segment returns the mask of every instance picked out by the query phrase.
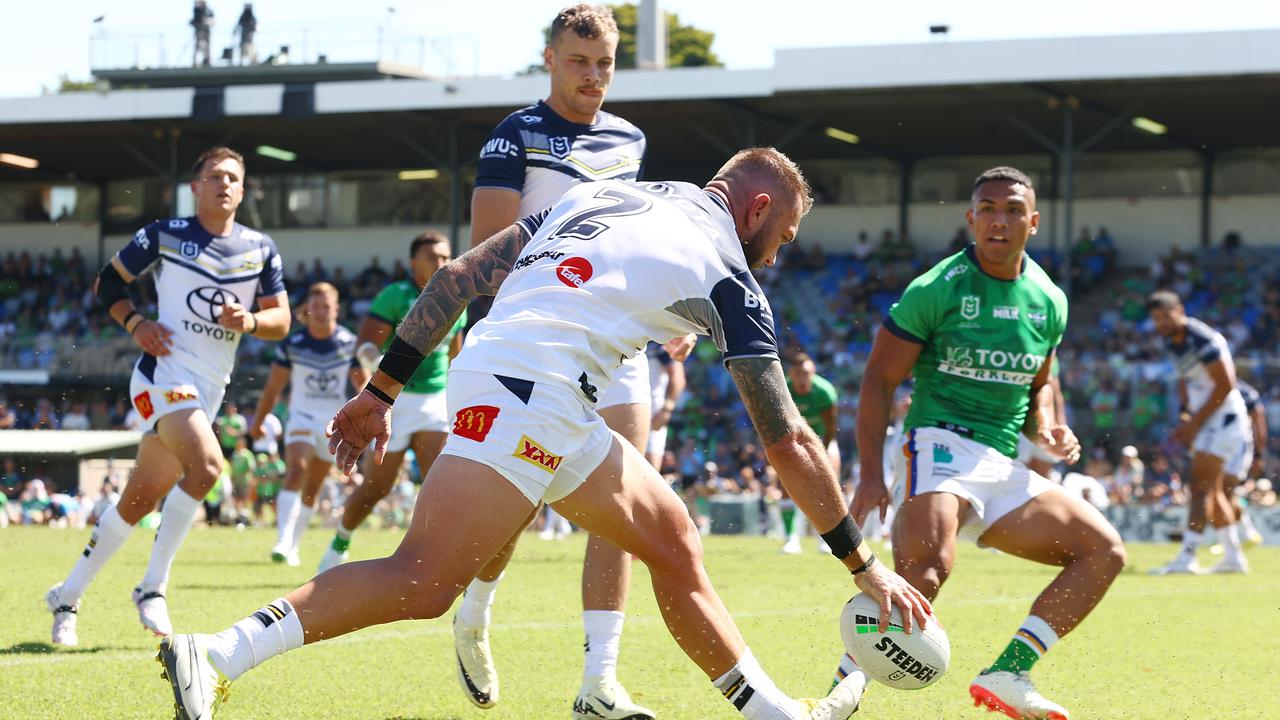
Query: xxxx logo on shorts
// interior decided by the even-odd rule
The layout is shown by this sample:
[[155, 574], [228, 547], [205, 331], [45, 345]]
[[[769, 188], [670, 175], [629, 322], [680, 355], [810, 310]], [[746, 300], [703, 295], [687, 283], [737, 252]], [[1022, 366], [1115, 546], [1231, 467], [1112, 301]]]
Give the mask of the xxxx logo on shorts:
[[132, 398], [134, 406], [145, 421], [154, 414], [154, 407], [150, 397], [149, 391], [145, 391]]
[[163, 394], [168, 404], [172, 404], [192, 400], [196, 400], [198, 396], [194, 389], [183, 387], [179, 387], [172, 390], [167, 391]]
[[500, 411], [496, 406], [477, 405], [464, 408], [456, 413], [455, 420], [452, 431], [455, 435], [478, 442], [484, 441]]
[[535, 441], [526, 436], [522, 435], [521, 440], [512, 456], [519, 458], [537, 466], [541, 469], [554, 474], [563, 460], [563, 456], [552, 454]]

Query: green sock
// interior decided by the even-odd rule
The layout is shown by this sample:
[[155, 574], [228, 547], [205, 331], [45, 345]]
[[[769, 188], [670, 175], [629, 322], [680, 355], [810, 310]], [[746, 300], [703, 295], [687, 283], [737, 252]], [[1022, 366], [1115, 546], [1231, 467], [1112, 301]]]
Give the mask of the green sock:
[[780, 510], [785, 534], [789, 537], [791, 534], [794, 526], [794, 522], [797, 509], [793, 508]]
[[1041, 657], [1035, 650], [1019, 639], [1013, 639], [988, 671], [1005, 671], [1015, 673], [1029, 671], [1032, 667]]
[[987, 672], [1000, 671], [1016, 673], [1029, 671], [1035, 664], [1059, 639], [1055, 631], [1041, 618], [1031, 614], [1024, 622], [1006, 648]]
[[351, 542], [350, 538], [344, 538], [339, 535], [335, 535], [331, 545], [332, 549], [336, 552], [343, 553], [347, 551]]

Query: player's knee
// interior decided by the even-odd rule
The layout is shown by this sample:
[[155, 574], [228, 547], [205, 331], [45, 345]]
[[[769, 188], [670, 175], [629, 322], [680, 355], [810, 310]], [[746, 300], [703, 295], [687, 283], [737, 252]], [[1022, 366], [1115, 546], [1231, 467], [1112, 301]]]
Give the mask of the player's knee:
[[668, 526], [660, 535], [660, 539], [647, 544], [642, 559], [652, 572], [677, 573], [688, 573], [697, 572], [702, 567], [703, 553], [701, 538], [696, 525], [686, 512], [673, 513]]
[[397, 592], [403, 600], [406, 617], [416, 619], [434, 619], [442, 616], [449, 610], [462, 588], [455, 582], [442, 580], [431, 568], [434, 563], [421, 562], [421, 558], [398, 552], [385, 560], [389, 565], [382, 581], [385, 593]]
[[1099, 549], [1098, 554], [1104, 566], [1112, 576], [1117, 575], [1122, 571], [1127, 562], [1127, 551], [1120, 537], [1113, 532], [1107, 542]]

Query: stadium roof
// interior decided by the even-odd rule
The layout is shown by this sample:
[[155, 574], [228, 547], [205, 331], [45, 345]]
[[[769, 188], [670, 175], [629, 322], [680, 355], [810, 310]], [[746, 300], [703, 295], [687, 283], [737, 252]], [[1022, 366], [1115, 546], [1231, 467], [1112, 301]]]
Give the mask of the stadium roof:
[[[730, 151], [749, 144], [776, 144], [798, 159], [877, 157], [899, 160], [955, 155], [1048, 153], [1064, 136], [1064, 107], [1072, 107], [1075, 143], [1093, 139], [1092, 150], [1227, 149], [1280, 145], [1273, 118], [1280, 117], [1280, 30], [975, 42], [937, 42], [909, 45], [785, 50], [777, 52], [773, 68], [745, 70], [710, 68], [618, 72], [607, 107], [643, 127], [650, 139], [649, 175], [713, 169]], [[271, 145], [297, 153], [293, 163], [254, 157], [253, 173], [300, 172], [447, 166], [453, 151], [466, 163], [503, 115], [546, 95], [546, 78], [534, 77], [318, 82], [304, 86], [302, 110], [281, 114], [300, 90], [295, 84], [235, 85], [221, 90], [221, 113], [198, 119], [192, 110], [209, 88], [161, 88], [0, 100], [0, 150], [38, 159], [42, 166], [34, 172], [0, 165], [0, 181], [79, 177], [90, 181], [171, 174], [212, 142], [228, 142], [240, 147]], [[1162, 136], [1136, 130], [1127, 122], [1140, 114], [1168, 128]], [[827, 128], [858, 135], [857, 145], [832, 138]]]
[[29, 456], [33, 455], [52, 456], [101, 457], [117, 455], [122, 451], [137, 448], [143, 434], [135, 431], [5, 430], [0, 432], [0, 456]]

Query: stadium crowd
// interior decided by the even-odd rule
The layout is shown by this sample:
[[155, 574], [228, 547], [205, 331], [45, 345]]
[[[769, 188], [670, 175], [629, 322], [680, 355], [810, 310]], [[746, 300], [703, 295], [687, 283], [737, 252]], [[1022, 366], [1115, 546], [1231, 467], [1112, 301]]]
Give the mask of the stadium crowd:
[[[1086, 227], [1066, 256], [1046, 249], [1031, 253], [1051, 274], [1060, 275], [1069, 262], [1073, 291], [1073, 315], [1059, 357], [1069, 421], [1086, 445], [1085, 458], [1072, 470], [1097, 479], [1111, 504], [1183, 505], [1186, 452], [1169, 438], [1177, 410], [1176, 377], [1159, 337], [1151, 331], [1144, 302], [1151, 290], [1168, 287], [1184, 298], [1188, 312], [1222, 331], [1232, 346], [1239, 375], [1262, 389], [1271, 434], [1270, 455], [1280, 454], [1280, 385], [1266, 382], [1266, 362], [1280, 353], [1280, 253], [1246, 247], [1235, 233], [1213, 248], [1193, 253], [1174, 248], [1144, 271], [1117, 269], [1117, 244], [1104, 227], [1091, 234]], [[761, 278], [778, 320], [784, 354], [808, 352], [838, 392], [839, 443], [845, 459], [856, 458], [854, 439], [858, 381], [875, 333], [908, 282], [943, 254], [922, 254], [910, 240], [885, 229], [877, 242], [861, 231], [848, 254], [827, 253], [820, 247], [792, 246], [780, 259], [784, 271]], [[763, 512], [781, 489], [756, 440], [743, 405], [712, 344], [701, 342], [687, 363], [688, 388], [671, 419], [671, 437], [662, 470], [704, 521], [706, 501], [712, 495], [758, 494]], [[55, 249], [51, 255], [9, 252], [0, 263], [0, 353], [13, 368], [50, 368], [54, 365], [53, 339], [70, 337], [82, 342], [124, 336], [124, 331], [109, 321], [91, 293], [92, 272], [79, 252]], [[0, 429], [134, 429], [140, 421], [123, 394], [104, 396], [0, 397]], [[321, 258], [297, 262], [286, 275], [292, 303], [299, 307], [310, 284], [323, 280], [336, 285], [343, 299], [340, 322], [354, 331], [380, 288], [409, 274], [398, 257], [386, 268], [376, 256], [365, 268], [328, 267]], [[3, 477], [8, 521], [82, 521], [59, 507], [49, 482], [34, 486], [8, 469]], [[274, 344], [247, 337], [240, 347], [239, 373], [263, 378]], [[1253, 503], [1269, 506], [1277, 501], [1269, 481], [1248, 482], [1240, 491]], [[138, 283], [141, 306], [154, 313], [154, 293], [148, 283]], [[960, 228], [945, 253], [963, 248], [968, 238]], [[257, 389], [229, 398], [249, 407]], [[856, 462], [846, 460], [845, 476], [855, 483]], [[394, 515], [405, 511], [393, 501], [383, 511]]]

